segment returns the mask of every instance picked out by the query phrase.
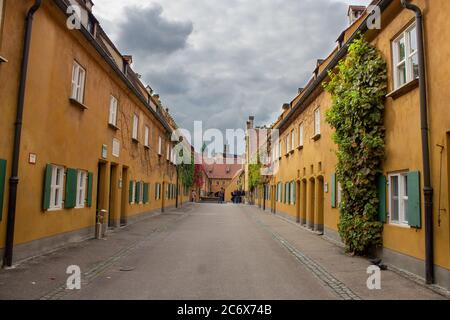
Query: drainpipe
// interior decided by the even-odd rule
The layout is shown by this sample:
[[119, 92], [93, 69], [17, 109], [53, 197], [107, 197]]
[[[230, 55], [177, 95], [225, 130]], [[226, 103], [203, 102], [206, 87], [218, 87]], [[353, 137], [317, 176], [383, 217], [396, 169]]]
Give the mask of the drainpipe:
[[176, 208], [180, 207], [179, 206], [179, 198], [178, 200], [179, 194], [178, 190], [179, 188], [179, 167], [180, 166], [176, 165]]
[[406, 0], [401, 0], [402, 6], [405, 8], [414, 12], [416, 16], [416, 22], [418, 46], [419, 72], [420, 106], [421, 127], [422, 145], [422, 149], [424, 177], [425, 225], [425, 244], [426, 250], [425, 255], [426, 283], [430, 284], [434, 283], [434, 263], [433, 240], [433, 189], [431, 183], [431, 175], [429, 149], [429, 134], [427, 108], [427, 95], [424, 45], [423, 24], [423, 15], [421, 9], [417, 6], [410, 3]]
[[30, 47], [34, 15], [41, 5], [42, 0], [35, 0], [34, 4], [28, 11], [25, 22], [25, 31], [23, 52], [21, 66], [20, 82], [19, 87], [14, 139], [12, 168], [11, 171], [11, 176], [9, 180], [9, 198], [7, 223], [6, 240], [3, 264], [4, 267], [11, 267], [13, 259], [14, 234], [15, 228], [15, 220], [17, 196], [17, 188], [19, 181], [18, 173], [19, 169], [19, 160], [20, 146], [22, 126], [26, 85]]

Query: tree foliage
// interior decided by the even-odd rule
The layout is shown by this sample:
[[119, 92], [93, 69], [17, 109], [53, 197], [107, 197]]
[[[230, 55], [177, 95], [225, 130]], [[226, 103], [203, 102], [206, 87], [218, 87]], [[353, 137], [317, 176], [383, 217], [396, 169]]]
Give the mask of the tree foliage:
[[382, 245], [382, 223], [377, 221], [378, 207], [379, 202], [376, 184], [377, 177], [380, 173], [381, 163], [384, 157], [385, 145], [384, 141], [385, 131], [383, 124], [384, 118], [384, 99], [386, 95], [387, 83], [386, 63], [376, 48], [361, 36], [351, 43], [346, 58], [340, 61], [337, 68], [337, 72], [329, 72], [330, 81], [323, 86], [332, 96], [332, 108], [327, 112], [326, 120], [335, 130], [333, 138], [338, 147], [337, 155], [338, 163], [336, 170], [337, 177], [342, 187], [342, 202], [340, 206], [340, 215], [339, 232], [349, 252], [356, 254], [365, 254], [371, 247]]

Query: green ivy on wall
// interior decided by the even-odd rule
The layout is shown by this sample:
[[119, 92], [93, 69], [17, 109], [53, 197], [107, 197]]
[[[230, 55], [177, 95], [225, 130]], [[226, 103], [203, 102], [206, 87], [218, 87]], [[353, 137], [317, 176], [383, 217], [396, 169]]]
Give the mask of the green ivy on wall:
[[385, 129], [383, 125], [384, 119], [384, 98], [387, 92], [387, 78], [386, 63], [376, 48], [361, 36], [350, 44], [346, 58], [340, 61], [337, 68], [337, 72], [329, 72], [330, 81], [323, 86], [332, 96], [332, 108], [327, 112], [326, 121], [336, 130], [332, 138], [338, 147], [337, 155], [338, 163], [336, 170], [337, 179], [341, 183], [342, 191], [342, 202], [340, 206], [340, 215], [339, 232], [349, 252], [359, 255], [367, 254], [369, 249], [382, 244], [382, 232], [383, 224], [378, 221], [378, 208], [377, 177], [381, 172], [381, 163], [385, 154]]

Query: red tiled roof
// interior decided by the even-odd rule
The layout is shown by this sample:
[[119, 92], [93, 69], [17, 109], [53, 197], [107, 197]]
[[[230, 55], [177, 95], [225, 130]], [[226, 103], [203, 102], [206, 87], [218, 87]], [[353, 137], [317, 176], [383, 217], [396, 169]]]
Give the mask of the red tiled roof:
[[206, 164], [204, 165], [207, 176], [208, 174], [209, 179], [227, 179], [232, 180], [235, 176], [238, 171], [242, 169], [242, 164], [212, 164], [210, 165]]

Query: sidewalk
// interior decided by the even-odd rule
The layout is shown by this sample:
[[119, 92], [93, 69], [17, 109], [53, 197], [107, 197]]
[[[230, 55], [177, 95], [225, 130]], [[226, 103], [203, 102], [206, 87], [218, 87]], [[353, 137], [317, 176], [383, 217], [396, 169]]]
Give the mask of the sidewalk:
[[369, 290], [366, 283], [369, 276], [367, 269], [371, 264], [367, 259], [360, 257], [352, 257], [346, 254], [344, 248], [326, 240], [294, 223], [283, 218], [261, 210], [256, 207], [247, 206], [246, 211], [277, 241], [321, 280], [324, 284], [328, 286], [344, 299], [351, 299], [374, 300], [417, 300], [448, 299], [425, 286], [412, 281], [390, 270], [381, 272], [381, 290]]
[[186, 213], [192, 208], [192, 204], [186, 204], [183, 208], [169, 210], [165, 213], [148, 218], [122, 228], [109, 231], [105, 239], [99, 240], [94, 239], [72, 244], [45, 255], [20, 262], [14, 268], [7, 270], [0, 269], [0, 300], [24, 300], [53, 299], [64, 290], [67, 277], [66, 271], [68, 266], [75, 265], [80, 266], [84, 281], [94, 277], [112, 264], [125, 256], [143, 241], [151, 237], [158, 237], [160, 233], [184, 217]]

